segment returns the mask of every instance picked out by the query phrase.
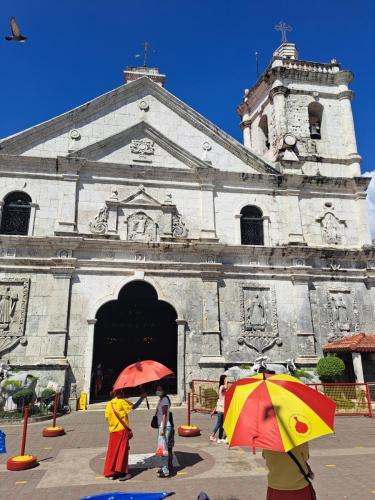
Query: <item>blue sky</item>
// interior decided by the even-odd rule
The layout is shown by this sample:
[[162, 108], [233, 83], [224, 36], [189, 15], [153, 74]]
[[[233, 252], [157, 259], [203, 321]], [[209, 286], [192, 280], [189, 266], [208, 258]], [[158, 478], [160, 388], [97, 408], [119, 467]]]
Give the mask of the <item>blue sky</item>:
[[279, 45], [280, 35], [272, 29], [278, 21], [284, 20], [295, 28], [288, 38], [297, 44], [302, 59], [327, 62], [334, 57], [356, 75], [352, 85], [356, 95], [353, 103], [359, 150], [364, 159], [362, 166], [363, 172], [375, 170], [374, 126], [375, 94], [371, 89], [373, 80], [375, 2], [371, 0], [282, 1], [226, 0], [106, 0], [3, 0], [0, 20], [1, 32], [8, 35], [10, 15], [14, 15], [29, 40], [23, 45], [0, 40], [3, 75], [0, 85], [1, 95], [1, 116], [0, 137], [4, 137], [68, 110], [121, 84], [123, 68], [140, 62], [133, 55], [141, 50], [141, 44], [146, 38], [157, 51], [150, 56], [150, 65], [157, 65], [168, 75], [166, 88], [240, 141], [241, 135], [235, 110], [242, 97], [244, 88], [252, 86], [255, 80], [254, 52], [259, 51], [261, 70], [267, 65], [274, 49]]

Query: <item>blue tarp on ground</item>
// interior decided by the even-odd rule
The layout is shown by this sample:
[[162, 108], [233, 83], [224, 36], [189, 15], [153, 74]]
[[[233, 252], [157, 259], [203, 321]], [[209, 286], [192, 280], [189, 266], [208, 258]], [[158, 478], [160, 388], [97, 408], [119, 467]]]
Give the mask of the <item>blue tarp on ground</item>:
[[96, 495], [83, 497], [79, 500], [89, 500], [93, 499], [98, 500], [160, 500], [172, 495], [172, 493], [162, 492], [139, 493], [123, 492], [112, 492], [108, 493], [104, 493]]

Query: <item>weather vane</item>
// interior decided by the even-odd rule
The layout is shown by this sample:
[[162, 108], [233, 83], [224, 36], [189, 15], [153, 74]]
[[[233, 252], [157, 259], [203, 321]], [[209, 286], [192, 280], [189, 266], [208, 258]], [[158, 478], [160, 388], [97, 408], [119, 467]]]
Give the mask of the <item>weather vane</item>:
[[282, 43], [287, 42], [287, 37], [286, 33], [289, 32], [291, 32], [293, 28], [289, 25], [282, 21], [281, 21], [273, 28], [277, 31], [280, 31], [282, 36], [282, 40], [281, 38]]
[[[144, 58], [143, 66], [146, 67], [147, 67], [148, 58], [149, 52], [150, 47], [151, 49], [151, 45], [149, 42], [145, 41], [144, 42], [142, 45], [143, 47], [143, 60]], [[141, 54], [135, 54], [135, 58], [141, 57]], [[156, 50], [151, 51], [154, 53], [155, 51]]]

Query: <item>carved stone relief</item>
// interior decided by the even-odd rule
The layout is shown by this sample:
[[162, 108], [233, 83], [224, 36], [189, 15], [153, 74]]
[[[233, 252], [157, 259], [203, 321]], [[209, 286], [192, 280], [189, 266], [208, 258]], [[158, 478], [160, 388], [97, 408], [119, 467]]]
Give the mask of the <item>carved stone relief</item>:
[[156, 241], [157, 233], [157, 228], [156, 224], [148, 215], [143, 212], [137, 212], [130, 215], [127, 220], [128, 228], [128, 234], [127, 239], [134, 241]]
[[16, 346], [22, 339], [24, 332], [26, 313], [29, 291], [29, 279], [8, 278], [10, 279], [0, 281], [0, 355], [4, 352]]
[[188, 235], [188, 231], [182, 219], [182, 215], [178, 214], [173, 214], [172, 219], [172, 236], [175, 238], [186, 238]]
[[145, 139], [136, 140], [136, 139], [132, 140], [130, 145], [130, 149], [133, 154], [138, 155], [138, 159], [141, 160], [147, 160], [149, 156], [154, 154], [155, 151], [154, 146], [154, 142], [147, 138], [143, 138]]
[[351, 332], [359, 330], [359, 320], [358, 309], [355, 298], [353, 296], [350, 290], [346, 289], [338, 289], [332, 290], [328, 290], [327, 295], [327, 302], [326, 306], [328, 313], [329, 339], [330, 340], [341, 337]]
[[342, 243], [343, 235], [343, 228], [345, 221], [337, 218], [335, 214], [331, 211], [327, 211], [315, 220], [321, 223], [322, 237], [323, 242], [332, 245], [337, 245]]
[[261, 353], [270, 348], [275, 344], [281, 345], [281, 341], [278, 337], [278, 331], [275, 290], [266, 287], [262, 288], [258, 286], [243, 287], [241, 293], [241, 310], [242, 332], [238, 340], [238, 344], [247, 346], [254, 349], [258, 352]]
[[99, 210], [93, 221], [89, 223], [90, 230], [92, 233], [99, 234], [105, 234], [107, 230], [108, 224], [108, 207], [104, 204]]

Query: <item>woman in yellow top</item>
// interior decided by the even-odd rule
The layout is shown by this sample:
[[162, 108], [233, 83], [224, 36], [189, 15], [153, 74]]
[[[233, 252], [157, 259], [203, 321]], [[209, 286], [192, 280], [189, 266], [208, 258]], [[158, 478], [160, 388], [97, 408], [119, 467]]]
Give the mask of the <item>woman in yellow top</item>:
[[268, 477], [268, 487], [266, 500], [312, 500], [316, 499], [314, 490], [307, 477], [312, 479], [313, 475], [307, 461], [309, 458], [309, 451], [308, 444], [305, 443], [292, 449], [291, 452], [296, 460], [292, 458], [291, 454], [268, 450], [263, 450], [263, 457], [269, 470]]
[[119, 390], [115, 392], [115, 397], [106, 405], [105, 414], [109, 429], [110, 434], [109, 439], [104, 467], [104, 476], [114, 480], [119, 478], [122, 482], [133, 477], [128, 472], [129, 441], [133, 435], [129, 426], [128, 414], [139, 406], [147, 394], [143, 394], [135, 404], [133, 404], [124, 398], [123, 390]]

